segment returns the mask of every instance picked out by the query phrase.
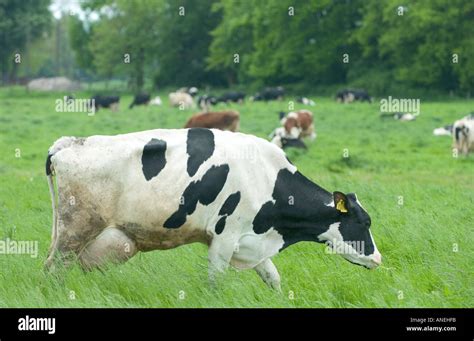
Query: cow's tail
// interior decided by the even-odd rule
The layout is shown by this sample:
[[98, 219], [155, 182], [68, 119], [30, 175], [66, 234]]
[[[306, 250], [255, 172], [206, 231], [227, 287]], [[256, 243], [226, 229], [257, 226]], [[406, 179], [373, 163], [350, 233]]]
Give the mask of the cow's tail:
[[49, 148], [45, 166], [45, 170], [51, 199], [52, 207], [52, 245], [55, 244], [58, 233], [58, 209], [57, 200], [54, 182], [53, 175], [54, 177], [55, 171], [54, 166], [52, 162], [52, 158], [55, 154], [61, 150], [69, 147], [79, 140], [75, 137], [63, 137], [59, 139]]
[[46, 173], [48, 184], [51, 199], [52, 207], [52, 241], [54, 244], [56, 239], [57, 233], [57, 205], [55, 189], [53, 178], [53, 169], [51, 161], [51, 157], [54, 155], [50, 153], [49, 152], [46, 161]]

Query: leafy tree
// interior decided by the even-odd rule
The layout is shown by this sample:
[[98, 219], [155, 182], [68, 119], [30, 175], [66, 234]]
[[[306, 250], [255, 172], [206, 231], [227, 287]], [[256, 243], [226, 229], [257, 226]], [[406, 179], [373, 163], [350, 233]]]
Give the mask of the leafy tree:
[[[472, 49], [474, 36], [473, 25], [467, 18], [474, 18], [474, 2], [467, 0], [448, 1], [444, 0], [422, 1], [411, 1], [406, 6], [401, 6], [399, 0], [384, 0], [382, 1], [367, 1], [364, 7], [364, 14], [361, 27], [354, 31], [353, 38], [360, 45], [363, 55], [365, 64], [372, 63], [383, 65], [389, 70], [394, 80], [415, 87], [423, 87], [427, 89], [453, 90], [459, 87], [461, 81], [463, 89], [472, 88], [472, 83], [467, 79], [472, 79], [473, 72], [468, 67], [472, 60]], [[457, 51], [461, 57], [458, 66], [453, 63], [453, 55]]]
[[47, 8], [51, 0], [25, 0], [21, 1], [13, 0], [0, 0], [0, 59], [2, 78], [4, 82], [15, 77], [18, 69], [18, 65], [14, 60], [14, 55], [18, 53], [22, 54], [26, 45], [42, 35], [45, 30], [49, 28], [51, 21], [51, 14]]
[[161, 85], [180, 85], [184, 86], [222, 83], [223, 76], [219, 73], [206, 69], [206, 59], [212, 38], [210, 32], [220, 22], [220, 13], [211, 10], [212, 0], [202, 0], [198, 1], [186, 0], [166, 0], [163, 12], [157, 20], [159, 21], [158, 27], [159, 31], [158, 43], [156, 54], [158, 61], [158, 70], [156, 81]]

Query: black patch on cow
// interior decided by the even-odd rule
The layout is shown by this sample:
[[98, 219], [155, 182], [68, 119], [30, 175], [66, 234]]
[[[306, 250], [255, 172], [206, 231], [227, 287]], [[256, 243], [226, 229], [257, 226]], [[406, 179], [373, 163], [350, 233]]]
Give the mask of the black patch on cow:
[[194, 212], [198, 202], [206, 206], [212, 203], [225, 185], [230, 167], [226, 164], [218, 166], [212, 166], [203, 176], [200, 180], [191, 182], [184, 191], [181, 197], [184, 203], [180, 205], [178, 210], [174, 213], [165, 221], [164, 226], [166, 228], [178, 228], [186, 222], [186, 217]]
[[202, 163], [211, 157], [213, 153], [215, 148], [214, 135], [212, 131], [208, 129], [202, 128], [192, 128], [188, 130], [187, 139], [187, 153], [189, 156], [187, 163], [187, 171], [190, 176], [194, 176]]
[[455, 131], [455, 140], [458, 141], [459, 141], [460, 137], [461, 136], [459, 136], [462, 130], [462, 128], [460, 127], [456, 127], [454, 131]]
[[146, 180], [149, 181], [154, 177], [158, 175], [163, 168], [165, 167], [166, 163], [166, 159], [165, 155], [167, 146], [166, 141], [161, 140], [153, 138], [144, 146], [142, 157], [142, 169]]
[[51, 165], [51, 160], [52, 154], [49, 154], [49, 152], [47, 157], [45, 166], [46, 170], [46, 175], [48, 176], [52, 174]]
[[307, 147], [306, 145], [301, 139], [297, 138], [288, 138], [282, 137], [281, 140], [281, 144], [283, 149], [292, 148], [307, 149]]
[[240, 191], [239, 191], [230, 195], [225, 201], [219, 212], [219, 216], [222, 216], [218, 221], [215, 227], [215, 232], [218, 234], [222, 233], [224, 229], [226, 221], [226, 218], [232, 214], [240, 201], [241, 196]]
[[237, 192], [232, 194], [226, 199], [226, 200], [221, 208], [219, 212], [219, 215], [230, 215], [233, 213], [239, 202], [241, 197], [240, 191]]
[[215, 227], [215, 231], [217, 235], [221, 234], [225, 227], [226, 220], [227, 216], [222, 216], [218, 221]]
[[[278, 174], [272, 196], [273, 200], [263, 204], [253, 221], [253, 229], [255, 233], [260, 234], [267, 232], [272, 227], [282, 235], [285, 241], [284, 247], [290, 245], [294, 242], [304, 240], [316, 240], [318, 235], [324, 232], [330, 224], [335, 221], [333, 213], [329, 223], [321, 220], [317, 216], [327, 216], [331, 209], [323, 204], [332, 200], [332, 195], [309, 180], [297, 171], [293, 174], [287, 169], [281, 169]], [[317, 225], [318, 219], [322, 223], [322, 227]]]

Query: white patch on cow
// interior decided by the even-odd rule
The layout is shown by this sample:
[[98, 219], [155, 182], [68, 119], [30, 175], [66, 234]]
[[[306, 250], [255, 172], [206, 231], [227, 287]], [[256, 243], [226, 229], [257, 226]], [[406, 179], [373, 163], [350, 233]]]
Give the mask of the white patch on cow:
[[[364, 266], [368, 268], [374, 268], [381, 264], [381, 256], [374, 243], [374, 253], [370, 255], [365, 255], [360, 253], [355, 249], [351, 243], [345, 242], [342, 235], [339, 230], [340, 222], [335, 222], [330, 225], [327, 231], [319, 235], [318, 238], [321, 242], [326, 242], [330, 246], [334, 248], [341, 249], [341, 245], [345, 253], [340, 253], [342, 257], [343, 257], [353, 263], [359, 264]], [[370, 234], [372, 241], [374, 240]]]
[[451, 131], [450, 131], [443, 127], [439, 127], [441, 128], [435, 128], [433, 131], [433, 135], [438, 136], [451, 136]]
[[289, 113], [288, 113], [287, 117], [289, 118], [298, 119], [298, 114], [295, 112], [291, 112]]
[[335, 207], [334, 202], [334, 201], [329, 202], [331, 203], [325, 204], [325, 205], [329, 207]]
[[339, 222], [335, 222], [330, 225], [327, 231], [323, 233], [318, 236], [318, 239], [323, 242], [329, 240], [334, 240], [336, 239], [342, 241], [343, 239], [341, 233], [340, 235], [339, 227], [341, 223]]
[[299, 138], [299, 137], [301, 133], [301, 128], [296, 127], [292, 127], [289, 133], [289, 136], [292, 138]]
[[284, 244], [283, 238], [273, 227], [270, 230], [260, 235], [253, 233], [248, 233], [242, 234], [240, 238], [231, 261], [231, 265], [239, 269], [245, 269], [252, 268], [259, 264], [266, 259], [272, 257], [277, 254]]
[[162, 101], [160, 97], [158, 96], [156, 96], [156, 97], [152, 99], [149, 103], [149, 105], [154, 105], [158, 106], [162, 105]]

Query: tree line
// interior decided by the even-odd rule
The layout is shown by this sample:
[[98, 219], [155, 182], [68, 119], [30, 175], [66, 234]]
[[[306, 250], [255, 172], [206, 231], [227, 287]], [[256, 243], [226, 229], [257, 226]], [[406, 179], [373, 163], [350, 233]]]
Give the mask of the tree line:
[[[67, 34], [79, 74], [104, 78], [122, 77], [128, 79], [131, 90], [139, 91], [149, 79], [157, 87], [189, 85], [222, 87], [229, 86], [242, 86], [284, 85], [309, 92], [316, 88], [347, 84], [356, 87], [363, 87], [376, 94], [412, 89], [423, 89], [469, 95], [474, 87], [474, 2], [470, 0], [412, 0], [404, 3], [398, 0], [262, 0], [257, 2], [242, 0], [82, 0], [81, 5], [84, 13], [82, 17], [71, 15], [67, 21]], [[26, 40], [0, 34], [0, 45], [14, 47], [0, 51], [3, 72], [8, 72], [5, 62]], [[32, 40], [47, 24], [34, 21], [28, 39]], [[25, 4], [29, 1], [0, 0], [0, 15], [2, 26], [5, 9], [1, 10], [3, 3]], [[47, 0], [33, 1], [42, 9]], [[32, 11], [41, 17], [38, 8]]]

